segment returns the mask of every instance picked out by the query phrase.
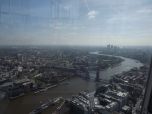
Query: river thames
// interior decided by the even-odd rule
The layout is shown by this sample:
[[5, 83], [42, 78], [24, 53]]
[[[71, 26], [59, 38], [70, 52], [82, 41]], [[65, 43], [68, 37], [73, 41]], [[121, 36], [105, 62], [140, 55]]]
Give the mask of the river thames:
[[[0, 106], [1, 108], [0, 114], [27, 114], [31, 111], [37, 106], [41, 103], [49, 99], [62, 96], [62, 97], [67, 98], [71, 97], [71, 96], [79, 93], [79, 92], [84, 90], [93, 91], [97, 88], [99, 83], [103, 83], [101, 82], [96, 82], [94, 81], [96, 73], [93, 71], [91, 71], [90, 74], [90, 80], [85, 80], [81, 78], [77, 77], [72, 78], [65, 81], [60, 84], [56, 87], [48, 90], [44, 92], [36, 94], [32, 93], [16, 99], [11, 101], [3, 101]], [[125, 60], [123, 61], [118, 65], [111, 67], [102, 71], [100, 71], [100, 79], [107, 80], [109, 80], [113, 75], [118, 74], [119, 74], [125, 71], [129, 71], [131, 69], [136, 67], [137, 68], [141, 67], [143, 64], [136, 60], [128, 58], [122, 57], [121, 58]], [[96, 52], [94, 53], [92, 53], [90, 54], [103, 55]], [[109, 55], [108, 55], [106, 56], [111, 56]]]

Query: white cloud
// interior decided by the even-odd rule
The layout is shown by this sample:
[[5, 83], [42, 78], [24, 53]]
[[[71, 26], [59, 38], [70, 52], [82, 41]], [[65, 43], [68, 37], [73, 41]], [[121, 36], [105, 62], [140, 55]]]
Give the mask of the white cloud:
[[96, 17], [98, 13], [97, 11], [93, 10], [88, 12], [88, 17], [89, 19], [93, 19], [96, 18]]
[[139, 20], [139, 18], [135, 16], [130, 14], [131, 15], [114, 15], [108, 19], [107, 20], [107, 24], [127, 24], [131, 22], [135, 22], [135, 21]]
[[152, 13], [152, 9], [150, 8], [144, 8], [146, 9], [141, 9], [136, 12], [140, 13], [143, 13], [147, 14]]
[[70, 4], [68, 7], [68, 5], [63, 7], [65, 10], [70, 10], [71, 8]]

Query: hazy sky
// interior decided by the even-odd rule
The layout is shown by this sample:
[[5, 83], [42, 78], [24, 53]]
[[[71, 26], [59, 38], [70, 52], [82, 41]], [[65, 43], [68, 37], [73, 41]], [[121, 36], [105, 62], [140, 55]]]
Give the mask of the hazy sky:
[[32, 45], [30, 44], [39, 45], [93, 45], [105, 45], [109, 44], [122, 45], [152, 45], [152, 0], [0, 0], [0, 45]]

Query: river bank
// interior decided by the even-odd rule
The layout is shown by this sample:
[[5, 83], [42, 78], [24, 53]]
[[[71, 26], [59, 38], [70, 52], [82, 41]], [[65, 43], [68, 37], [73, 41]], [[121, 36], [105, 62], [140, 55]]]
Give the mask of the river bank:
[[[62, 97], [67, 98], [71, 97], [73, 95], [77, 94], [82, 91], [86, 90], [93, 91], [97, 88], [99, 83], [94, 81], [95, 77], [95, 72], [90, 72], [90, 74], [91, 80], [84, 80], [81, 78], [77, 77], [67, 80], [66, 80], [58, 86], [54, 88], [48, 90], [44, 92], [36, 94], [37, 95], [32, 94], [26, 95], [10, 102], [8, 101], [3, 101], [2, 106], [3, 106], [0, 113], [5, 114], [26, 114], [30, 112], [35, 107], [42, 102], [45, 102], [47, 98], [48, 99], [54, 98], [62, 96]], [[110, 79], [113, 75], [123, 73], [121, 72], [127, 71], [135, 67], [139, 68], [140, 67], [143, 65], [142, 63], [138, 62], [135, 60], [128, 58], [121, 57], [125, 60], [119, 65], [102, 71], [100, 71], [100, 79], [106, 80]], [[68, 83], [69, 84], [64, 84], [64, 83]]]

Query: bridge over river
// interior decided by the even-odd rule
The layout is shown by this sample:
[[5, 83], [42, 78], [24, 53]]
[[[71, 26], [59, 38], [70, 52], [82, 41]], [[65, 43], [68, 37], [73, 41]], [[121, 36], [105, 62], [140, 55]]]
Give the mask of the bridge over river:
[[[24, 96], [12, 101], [4, 101], [0, 107], [2, 107], [0, 111], [0, 114], [27, 114], [36, 106], [47, 99], [49, 99], [61, 96], [66, 98], [70, 97], [75, 94], [77, 94], [81, 91], [87, 90], [92, 91], [94, 91], [97, 87], [100, 82], [95, 82], [94, 80], [96, 76], [96, 72], [94, 71], [90, 71], [89, 75], [92, 80], [84, 80], [81, 78], [77, 77], [67, 80], [63, 82], [58, 86], [54, 88], [50, 89], [45, 92], [36, 94], [36, 95], [32, 93]], [[121, 58], [125, 60], [120, 64], [116, 66], [106, 69], [100, 72], [99, 78], [106, 80], [109, 80], [114, 74], [118, 74], [136, 67], [141, 67], [143, 64], [136, 60], [128, 58], [122, 57]], [[104, 55], [97, 52], [91, 52], [90, 54], [100, 55]], [[49, 112], [46, 112], [46, 114], [49, 114]], [[105, 55], [108, 56], [112, 56], [110, 55]]]

